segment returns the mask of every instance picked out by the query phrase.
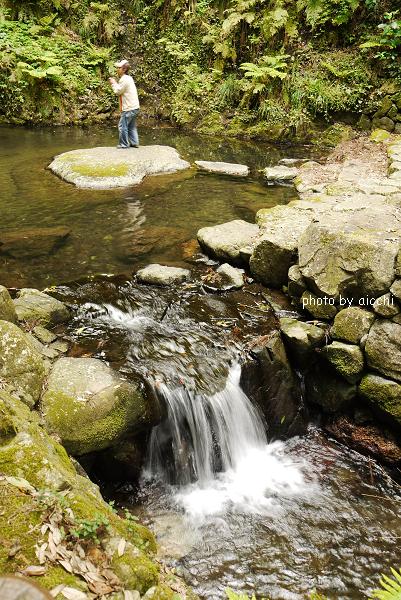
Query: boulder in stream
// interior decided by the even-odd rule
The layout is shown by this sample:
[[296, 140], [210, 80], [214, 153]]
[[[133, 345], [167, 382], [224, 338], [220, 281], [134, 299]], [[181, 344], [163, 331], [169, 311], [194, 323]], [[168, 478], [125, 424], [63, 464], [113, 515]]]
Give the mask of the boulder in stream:
[[268, 427], [268, 435], [270, 439], [284, 438], [304, 432], [306, 428], [306, 418], [301, 391], [300, 382], [291, 368], [281, 336], [279, 331], [274, 331], [269, 335], [256, 339], [250, 352], [250, 357], [242, 367], [241, 380], [241, 386], [250, 399], [255, 402], [265, 416]]
[[285, 182], [291, 183], [294, 180], [298, 173], [298, 169], [295, 167], [291, 167], [283, 165], [279, 165], [274, 167], [267, 167], [263, 170], [263, 174], [265, 179], [270, 182], [278, 182], [276, 183]]
[[19, 321], [25, 321], [29, 323], [39, 324], [45, 326], [51, 326], [68, 321], [71, 315], [69, 310], [64, 303], [43, 292], [36, 289], [24, 288], [18, 292], [17, 297], [14, 301], [15, 308]]
[[103, 147], [75, 150], [58, 155], [49, 166], [52, 171], [66, 181], [82, 188], [107, 189], [130, 186], [140, 183], [145, 176], [166, 173], [172, 173], [191, 167], [188, 162], [180, 158], [176, 149], [168, 146], [150, 145], [137, 148], [119, 149], [112, 147]]
[[24, 333], [19, 327], [10, 322], [4, 321], [0, 321], [0, 382], [6, 385], [8, 391], [17, 397], [28, 406], [32, 408], [39, 398], [46, 373], [45, 365], [41, 355], [30, 338], [29, 334]]
[[295, 318], [288, 317], [284, 317], [280, 319], [280, 326], [283, 338], [290, 354], [294, 357], [298, 364], [304, 367], [309, 366], [314, 349], [320, 346], [324, 343], [326, 336], [326, 330], [311, 323], [306, 323]]
[[224, 174], [234, 176], [245, 177], [249, 175], [249, 167], [245, 165], [233, 163], [220, 162], [206, 161], [194, 161], [200, 170], [205, 171], [212, 173], [219, 174]]
[[241, 254], [242, 249], [252, 245], [259, 232], [259, 226], [242, 220], [234, 220], [229, 222], [214, 226], [201, 228], [198, 232], [197, 237], [200, 245], [206, 253], [219, 260], [225, 261], [236, 266], [243, 266], [246, 262], [245, 256], [250, 254], [245, 252]]
[[364, 367], [364, 356], [359, 346], [338, 341], [334, 341], [333, 343], [326, 346], [322, 349], [322, 354], [342, 377], [351, 384], [353, 384], [360, 380]]
[[137, 432], [152, 424], [152, 410], [138, 386], [128, 381], [100, 360], [88, 358], [60, 358], [53, 366], [48, 378], [46, 390], [42, 397], [40, 408], [49, 432], [57, 434], [68, 451], [75, 456], [101, 450], [114, 445], [128, 434]]
[[186, 269], [156, 264], [150, 264], [142, 269], [138, 270], [136, 274], [137, 280], [141, 283], [166, 286], [176, 283], [180, 283], [186, 280], [190, 277], [190, 271]]
[[240, 289], [244, 284], [243, 270], [236, 268], [232, 266], [227, 263], [225, 263], [218, 267], [216, 271], [221, 278], [221, 289], [225, 290], [236, 289]]

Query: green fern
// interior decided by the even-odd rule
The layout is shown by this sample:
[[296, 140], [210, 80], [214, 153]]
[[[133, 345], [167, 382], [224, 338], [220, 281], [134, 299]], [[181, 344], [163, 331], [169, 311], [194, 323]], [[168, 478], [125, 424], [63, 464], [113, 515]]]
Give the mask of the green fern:
[[384, 574], [383, 573], [380, 580], [380, 584], [383, 589], [377, 589], [372, 592], [371, 599], [384, 600], [401, 600], [401, 568], [398, 573], [395, 569], [391, 568], [391, 572], [393, 576], [393, 579]]

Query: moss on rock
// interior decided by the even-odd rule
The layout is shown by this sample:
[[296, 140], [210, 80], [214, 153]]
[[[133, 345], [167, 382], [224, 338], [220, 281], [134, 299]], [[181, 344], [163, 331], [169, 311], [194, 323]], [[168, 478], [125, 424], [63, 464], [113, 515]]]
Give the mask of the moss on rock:
[[401, 426], [401, 385], [398, 383], [375, 374], [369, 373], [363, 377], [358, 389], [359, 395], [364, 399], [368, 400], [371, 405], [378, 409], [399, 426]]
[[331, 345], [325, 346], [322, 353], [338, 373], [348, 382], [352, 384], [356, 383], [361, 377], [364, 366], [364, 357], [362, 351], [358, 346], [335, 341]]
[[330, 332], [331, 336], [335, 339], [343, 340], [357, 345], [363, 337], [368, 333], [370, 328], [374, 321], [375, 317], [373, 313], [358, 307], [350, 307], [339, 311], [335, 317], [333, 325]]

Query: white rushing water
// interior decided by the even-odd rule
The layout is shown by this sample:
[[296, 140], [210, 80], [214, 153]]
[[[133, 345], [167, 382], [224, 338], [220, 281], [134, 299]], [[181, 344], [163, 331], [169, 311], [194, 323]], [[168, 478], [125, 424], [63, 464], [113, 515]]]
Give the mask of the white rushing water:
[[268, 444], [262, 419], [239, 385], [241, 369], [236, 363], [230, 370], [225, 388], [210, 397], [196, 394], [183, 388], [171, 390], [162, 383], [158, 389], [166, 401], [167, 409], [167, 420], [153, 430], [149, 446], [149, 453], [146, 477], [156, 477], [175, 484], [175, 499], [188, 515], [201, 520], [207, 516], [221, 514], [228, 510], [251, 513], [272, 512], [276, 495], [297, 493], [304, 486], [301, 468], [285, 457], [283, 442], [276, 442]]

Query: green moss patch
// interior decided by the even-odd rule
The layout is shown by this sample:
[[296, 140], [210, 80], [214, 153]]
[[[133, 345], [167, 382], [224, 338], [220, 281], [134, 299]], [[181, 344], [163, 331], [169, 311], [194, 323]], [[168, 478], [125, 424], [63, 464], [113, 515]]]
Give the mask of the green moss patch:
[[128, 175], [129, 171], [128, 165], [122, 163], [117, 165], [101, 165], [79, 164], [72, 164], [72, 170], [80, 175], [88, 177], [123, 177]]

